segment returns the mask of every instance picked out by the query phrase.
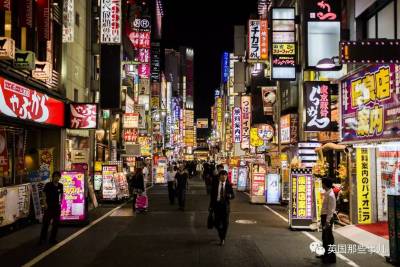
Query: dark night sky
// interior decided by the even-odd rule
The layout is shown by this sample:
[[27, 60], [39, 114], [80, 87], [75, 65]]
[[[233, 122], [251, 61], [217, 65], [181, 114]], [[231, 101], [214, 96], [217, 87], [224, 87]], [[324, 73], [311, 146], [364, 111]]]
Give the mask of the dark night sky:
[[177, 49], [180, 45], [193, 47], [195, 55], [194, 61], [195, 91], [194, 95], [195, 117], [210, 117], [210, 108], [213, 103], [213, 95], [214, 89], [219, 87], [220, 83], [220, 58], [223, 51], [233, 52], [233, 37], [234, 25], [245, 25], [251, 13], [256, 14], [257, 10], [257, 0], [251, 0], [241, 1], [240, 5], [236, 1], [228, 0], [215, 0], [211, 1], [191, 0], [164, 0], [164, 9], [165, 13], [163, 29], [163, 39], [165, 44], [165, 48], [173, 48]]

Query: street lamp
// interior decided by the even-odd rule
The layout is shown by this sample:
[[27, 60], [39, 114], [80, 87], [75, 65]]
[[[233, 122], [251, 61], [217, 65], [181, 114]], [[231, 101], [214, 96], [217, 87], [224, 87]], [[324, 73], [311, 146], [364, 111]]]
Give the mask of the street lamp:
[[337, 66], [335, 60], [336, 59], [338, 59], [338, 57], [334, 57], [330, 58], [324, 58], [318, 61], [316, 68], [322, 70], [329, 70], [335, 68]]

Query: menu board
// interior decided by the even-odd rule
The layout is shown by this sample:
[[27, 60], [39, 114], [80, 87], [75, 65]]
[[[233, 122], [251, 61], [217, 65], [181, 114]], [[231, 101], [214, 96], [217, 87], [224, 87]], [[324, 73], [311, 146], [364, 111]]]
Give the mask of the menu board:
[[279, 204], [280, 202], [281, 191], [280, 186], [280, 178], [279, 174], [275, 174], [271, 173], [267, 175], [266, 184], [266, 200], [267, 204]]
[[103, 188], [102, 193], [103, 199], [108, 200], [112, 200], [116, 199], [117, 195], [117, 192], [115, 183], [114, 179], [114, 175], [117, 171], [117, 165], [103, 165], [102, 170], [102, 175], [103, 179], [102, 184]]
[[313, 179], [312, 172], [311, 168], [306, 168], [302, 169], [291, 169], [290, 186], [290, 224], [292, 228], [309, 228], [309, 226], [312, 222], [313, 218]]
[[85, 190], [85, 176], [83, 172], [66, 171], [62, 172], [60, 181], [63, 185], [64, 192], [61, 203], [61, 212], [60, 221], [82, 221], [86, 219], [86, 212], [85, 205], [86, 207]]

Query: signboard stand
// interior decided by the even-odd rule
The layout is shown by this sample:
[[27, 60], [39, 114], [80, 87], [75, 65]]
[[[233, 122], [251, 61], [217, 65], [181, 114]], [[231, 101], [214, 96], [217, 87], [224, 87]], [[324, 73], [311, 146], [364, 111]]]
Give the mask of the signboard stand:
[[289, 212], [289, 225], [291, 229], [304, 229], [311, 230], [315, 228], [312, 227], [313, 221], [313, 207], [314, 203], [313, 198], [313, 183], [312, 168], [302, 168], [300, 169], [291, 169], [290, 182], [290, 189]]
[[250, 203], [257, 204], [265, 204], [266, 200], [265, 195], [265, 184], [266, 170], [266, 166], [261, 164], [251, 164], [251, 171], [250, 192]]

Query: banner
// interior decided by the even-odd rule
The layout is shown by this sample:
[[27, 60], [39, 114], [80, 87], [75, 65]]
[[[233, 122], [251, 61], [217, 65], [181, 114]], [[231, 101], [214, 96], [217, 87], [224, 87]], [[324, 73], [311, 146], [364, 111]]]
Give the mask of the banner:
[[356, 166], [357, 188], [357, 199], [358, 221], [359, 224], [370, 224], [372, 221], [372, 212], [371, 193], [372, 195], [371, 189], [370, 166], [370, 157], [368, 148], [356, 148]]
[[54, 171], [54, 148], [46, 148], [44, 149], [40, 149], [38, 150], [39, 158], [39, 168], [43, 176], [42, 180], [44, 180], [49, 179]]
[[61, 101], [50, 97], [46, 95], [7, 80], [0, 76], [0, 113], [14, 118], [18, 118], [24, 120], [30, 120], [39, 123], [49, 124], [57, 126], [63, 127], [65, 122], [64, 115], [64, 103]]
[[74, 34], [75, 18], [74, 1], [76, 0], [64, 0], [63, 7], [63, 29], [62, 42], [65, 43], [69, 43], [74, 42]]
[[6, 176], [8, 176], [9, 168], [9, 160], [7, 144], [7, 134], [5, 129], [0, 129], [0, 174]]
[[35, 216], [35, 218], [41, 222], [42, 221], [42, 217], [44, 213], [44, 203], [43, 192], [42, 194], [45, 184], [50, 180], [46, 180], [46, 181], [39, 182], [35, 182], [31, 183], [31, 189], [33, 205]]
[[306, 118], [305, 131], [311, 131], [315, 132], [322, 131], [330, 131], [332, 127], [331, 126], [331, 94], [333, 87], [337, 87], [337, 85], [330, 84], [330, 82], [304, 82], [305, 92], [305, 98]]
[[363, 141], [377, 139], [393, 139], [398, 138], [400, 131], [400, 95], [397, 91], [400, 86], [397, 73], [400, 69], [398, 65], [390, 64], [392, 65], [374, 65], [366, 68], [342, 81], [341, 91], [341, 110], [342, 114], [341, 119], [342, 138], [344, 142]]
[[63, 186], [64, 192], [61, 202], [61, 212], [60, 221], [81, 221], [86, 219], [86, 211], [85, 204], [86, 206], [85, 191], [85, 176], [83, 172], [72, 172], [62, 172], [60, 182]]

